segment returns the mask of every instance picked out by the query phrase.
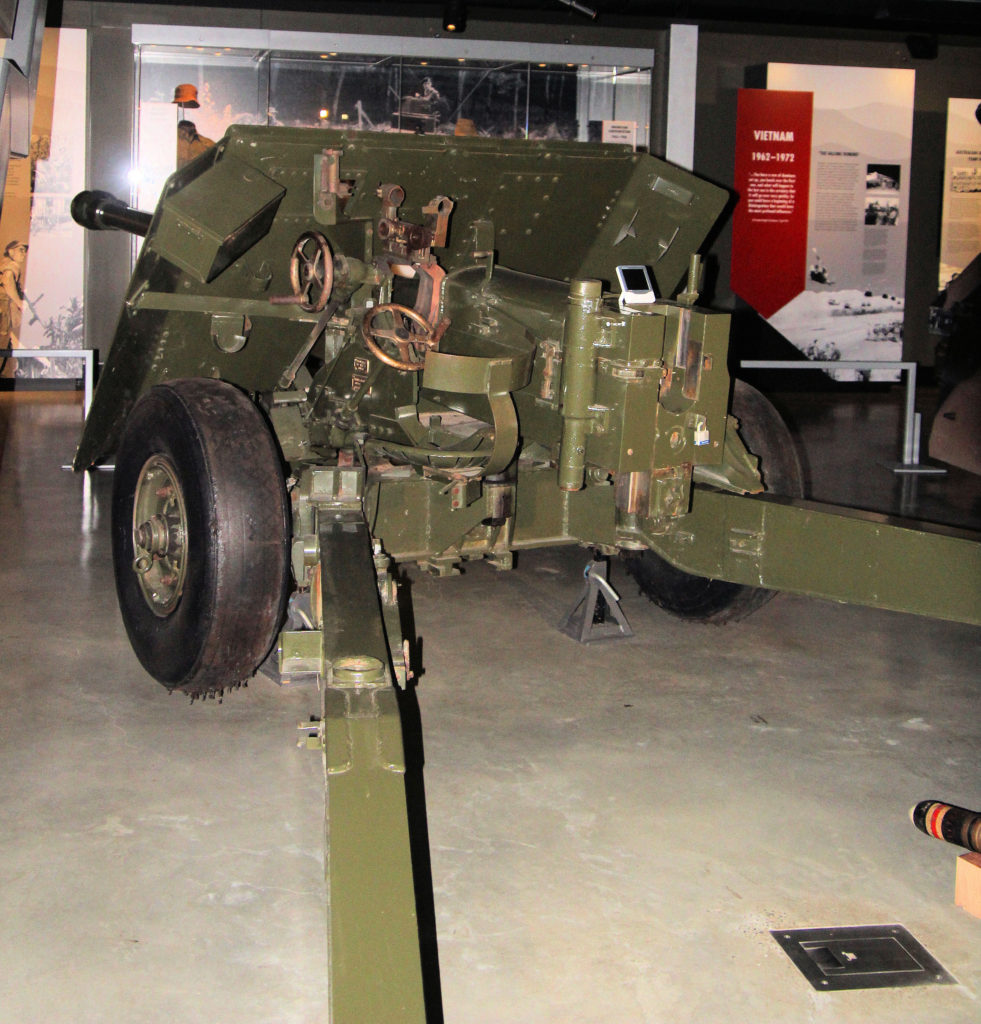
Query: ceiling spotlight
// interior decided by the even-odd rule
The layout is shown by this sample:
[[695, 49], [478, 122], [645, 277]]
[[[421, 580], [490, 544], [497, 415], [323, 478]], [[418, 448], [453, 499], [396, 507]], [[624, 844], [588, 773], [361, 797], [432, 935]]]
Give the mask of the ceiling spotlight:
[[462, 33], [466, 27], [467, 12], [465, 3], [461, 0], [448, 0], [444, 8], [444, 13], [442, 25], [444, 31], [451, 33]]
[[575, 0], [559, 0], [559, 2], [580, 14], [593, 19], [597, 18], [597, 10]]

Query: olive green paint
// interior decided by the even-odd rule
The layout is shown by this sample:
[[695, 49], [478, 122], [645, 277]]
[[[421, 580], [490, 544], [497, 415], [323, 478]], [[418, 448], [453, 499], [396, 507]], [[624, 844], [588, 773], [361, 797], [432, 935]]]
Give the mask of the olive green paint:
[[[323, 677], [331, 1020], [335, 1024], [422, 1022], [425, 1011], [397, 690], [409, 676], [389, 560], [412, 561], [441, 576], [474, 558], [508, 570], [515, 552], [542, 545], [583, 544], [608, 552], [649, 547], [693, 574], [981, 623], [981, 547], [975, 539], [928, 532], [886, 520], [758, 497], [762, 478], [729, 413], [728, 316], [696, 308], [697, 252], [727, 201], [726, 192], [646, 154], [615, 146], [235, 126], [217, 146], [170, 178], [145, 239], [73, 465], [80, 470], [112, 457], [132, 402], [158, 381], [215, 377], [245, 390], [267, 416], [285, 462], [293, 510], [292, 570], [296, 585], [317, 606], [312, 629], [289, 629], [280, 636], [283, 674], [317, 671]], [[332, 254], [333, 283], [327, 308], [303, 308], [291, 282], [300, 240], [316, 229]], [[391, 367], [366, 340], [374, 307], [402, 302], [403, 289], [425, 332], [393, 326], [386, 341], [418, 357], [419, 373]], [[689, 270], [686, 292], [638, 311], [621, 310], [611, 289], [617, 264], [646, 264], [668, 296]]]

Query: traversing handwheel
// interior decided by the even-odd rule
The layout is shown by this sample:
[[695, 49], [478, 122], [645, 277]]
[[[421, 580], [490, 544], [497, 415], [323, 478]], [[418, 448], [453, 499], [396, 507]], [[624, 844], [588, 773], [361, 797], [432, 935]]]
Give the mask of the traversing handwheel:
[[117, 452], [112, 503], [113, 562], [121, 615], [135, 653], [146, 670], [166, 687], [204, 697], [239, 684], [254, 672], [273, 646], [283, 615], [288, 582], [289, 510], [278, 447], [264, 417], [248, 396], [228, 383], [210, 379], [184, 379], [153, 387], [133, 406]]
[[290, 261], [290, 280], [294, 295], [302, 297], [301, 308], [308, 312], [321, 312], [326, 306], [332, 292], [334, 275], [333, 256], [327, 239], [319, 232], [309, 231], [301, 234], [294, 246]]
[[[388, 366], [407, 372], [419, 372], [424, 368], [426, 352], [437, 344], [436, 329], [426, 318], [411, 308], [400, 304], [388, 303], [373, 307], [366, 314], [362, 323], [362, 331], [365, 344], [371, 353]], [[385, 351], [384, 346], [397, 351], [397, 356]]]

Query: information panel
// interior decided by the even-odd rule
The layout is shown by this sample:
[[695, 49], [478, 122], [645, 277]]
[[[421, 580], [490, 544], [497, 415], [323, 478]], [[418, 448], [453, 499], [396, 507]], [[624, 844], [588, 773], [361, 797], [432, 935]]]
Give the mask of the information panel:
[[950, 98], [948, 102], [945, 172], [941, 242], [939, 289], [946, 289], [952, 278], [961, 273], [981, 252], [981, 98]]
[[811, 138], [812, 98], [811, 93], [744, 89], [739, 92], [735, 168], [735, 187], [740, 199], [734, 212], [732, 288], [767, 319], [804, 290], [807, 237], [807, 215]]
[[[735, 181], [740, 197], [734, 221], [732, 288], [807, 357], [824, 360], [889, 361], [902, 359], [907, 230], [914, 79], [913, 70], [769, 64], [766, 90], [740, 90]], [[834, 371], [838, 379], [853, 379], [861, 374], [878, 380], [896, 377], [891, 371]]]

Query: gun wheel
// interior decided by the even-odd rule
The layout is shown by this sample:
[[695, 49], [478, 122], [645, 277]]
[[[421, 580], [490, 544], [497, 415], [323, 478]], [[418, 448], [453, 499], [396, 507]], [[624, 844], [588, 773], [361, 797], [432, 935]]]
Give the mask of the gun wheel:
[[194, 378], [156, 386], [135, 403], [117, 451], [112, 504], [113, 562], [121, 614], [134, 651], [145, 669], [166, 687], [203, 697], [237, 685], [254, 672], [272, 647], [281, 622], [286, 597], [288, 565], [288, 506], [277, 445], [260, 412], [247, 396], [228, 383]]
[[[653, 551], [624, 553], [627, 570], [637, 582], [643, 594], [660, 607], [683, 618], [720, 624], [745, 618], [772, 598], [776, 591], [693, 575], [675, 567]], [[777, 411], [759, 391], [742, 381], [735, 380], [731, 412], [739, 422], [739, 432], [749, 451], [759, 457], [766, 491], [788, 497], [803, 497], [803, 476], [790, 432]]]

